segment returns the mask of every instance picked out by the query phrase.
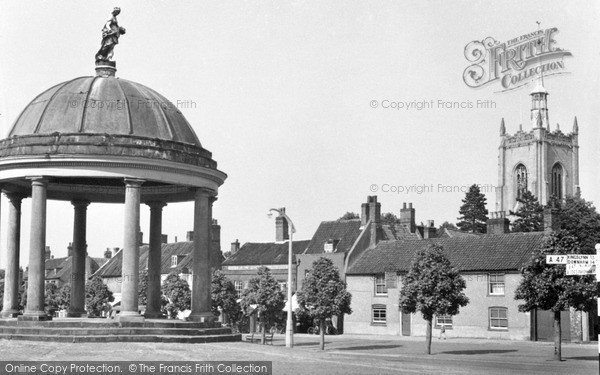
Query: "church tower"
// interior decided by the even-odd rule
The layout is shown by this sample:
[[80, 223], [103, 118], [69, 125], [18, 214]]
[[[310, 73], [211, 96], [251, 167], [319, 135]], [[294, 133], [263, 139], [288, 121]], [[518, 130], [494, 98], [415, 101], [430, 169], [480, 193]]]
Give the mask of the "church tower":
[[496, 190], [496, 211], [502, 211], [517, 210], [517, 200], [526, 189], [530, 190], [544, 206], [552, 196], [562, 199], [577, 194], [579, 190], [579, 167], [578, 124], [575, 116], [572, 132], [566, 135], [561, 131], [557, 123], [555, 131], [551, 131], [550, 126], [547, 102], [548, 93], [543, 85], [543, 80], [539, 80], [531, 93], [531, 131], [523, 131], [522, 124], [514, 135], [507, 134], [504, 119], [501, 120], [500, 131], [501, 142], [499, 148], [498, 164], [499, 178]]

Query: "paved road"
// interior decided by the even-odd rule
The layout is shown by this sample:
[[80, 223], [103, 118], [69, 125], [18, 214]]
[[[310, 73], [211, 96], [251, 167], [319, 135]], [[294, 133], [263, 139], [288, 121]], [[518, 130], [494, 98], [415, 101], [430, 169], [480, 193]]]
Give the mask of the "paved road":
[[285, 349], [283, 335], [276, 335], [273, 346], [265, 346], [243, 342], [206, 344], [104, 343], [55, 343], [0, 340], [0, 359], [5, 360], [45, 360], [112, 361], [134, 360], [139, 361], [257, 361], [262, 360], [273, 361], [273, 374], [584, 374], [598, 374], [597, 349], [596, 345], [563, 344], [563, 362], [552, 361], [553, 347], [551, 343], [542, 343], [465, 339], [433, 340], [432, 355], [423, 354], [424, 338], [346, 335], [340, 336], [326, 336], [326, 351], [319, 350], [318, 336], [295, 335], [295, 349]]

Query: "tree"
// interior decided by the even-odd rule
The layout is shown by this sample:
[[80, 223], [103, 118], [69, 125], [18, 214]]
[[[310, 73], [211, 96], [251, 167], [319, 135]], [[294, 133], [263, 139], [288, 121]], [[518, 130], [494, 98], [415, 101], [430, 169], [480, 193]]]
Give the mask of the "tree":
[[403, 313], [414, 313], [419, 310], [427, 322], [426, 341], [426, 353], [431, 355], [432, 322], [434, 315], [455, 315], [459, 313], [459, 308], [467, 305], [469, 300], [463, 292], [466, 287], [466, 282], [459, 274], [458, 270], [452, 267], [444, 253], [441, 245], [432, 245], [417, 252], [411, 263], [409, 271], [403, 280], [403, 287], [400, 293], [399, 306]]
[[60, 288], [58, 292], [57, 301], [60, 310], [68, 309], [70, 307], [70, 303], [71, 287], [70, 283], [66, 283]]
[[219, 270], [216, 270], [213, 274], [211, 285], [211, 291], [212, 303], [211, 310], [215, 316], [219, 316], [220, 314], [219, 308], [222, 312], [222, 313], [227, 315], [232, 325], [239, 321], [241, 310], [239, 303], [237, 301], [237, 293], [233, 282], [225, 276], [225, 274]]
[[437, 232], [440, 233], [445, 229], [454, 230], [460, 230], [455, 225], [447, 221], [445, 221], [438, 227]]
[[392, 227], [393, 227], [398, 224], [400, 224], [400, 220], [399, 219], [395, 214], [389, 212], [381, 215], [380, 220], [381, 224], [388, 225]]
[[360, 218], [359, 215], [353, 212], [346, 212], [343, 216], [338, 219], [338, 221], [343, 220], [347, 220], [358, 219]]
[[559, 205], [556, 223], [557, 228], [565, 230], [577, 239], [580, 245], [582, 253], [587, 254], [595, 254], [595, 244], [600, 242], [600, 216], [591, 202], [588, 202], [584, 199], [580, 197], [567, 197], [563, 203]]
[[515, 212], [509, 210], [509, 214], [517, 217], [512, 224], [512, 232], [530, 232], [543, 231], [544, 227], [543, 207], [538, 201], [536, 197], [529, 190], [525, 190], [521, 198], [517, 198], [517, 202], [519, 203], [519, 209]]
[[147, 270], [143, 270], [139, 275], [138, 288], [138, 304], [143, 306], [147, 305], [147, 301], [148, 279], [148, 272]]
[[113, 294], [103, 282], [99, 276], [94, 276], [85, 284], [85, 299], [86, 309], [89, 316], [94, 317], [101, 316], [103, 311], [107, 311], [108, 303], [114, 301]]
[[278, 282], [271, 274], [267, 267], [262, 266], [258, 269], [257, 276], [250, 279], [248, 289], [244, 290], [240, 304], [245, 314], [249, 316], [252, 311], [252, 305], [256, 305], [255, 311], [257, 312], [260, 320], [262, 335], [261, 343], [265, 344], [266, 328], [267, 324], [272, 324], [280, 318], [285, 302], [284, 294], [281, 290]]
[[346, 289], [346, 284], [341, 278], [338, 270], [330, 259], [322, 257], [313, 263], [312, 268], [308, 276], [304, 281], [301, 290], [297, 292], [297, 298], [299, 306], [298, 315], [306, 314], [315, 320], [319, 322], [320, 342], [320, 348], [324, 351], [324, 337], [327, 319], [331, 319], [332, 316], [340, 316], [353, 313], [350, 307], [351, 299], [351, 295]]
[[566, 276], [566, 267], [559, 265], [546, 265], [546, 254], [575, 254], [580, 253], [580, 246], [577, 238], [565, 231], [558, 231], [550, 234], [544, 241], [543, 245], [535, 251], [527, 264], [521, 268], [522, 279], [515, 292], [515, 299], [525, 301], [518, 307], [521, 312], [533, 311], [537, 309], [553, 311], [554, 315], [554, 322], [555, 360], [561, 360], [561, 311], [567, 310], [571, 307], [579, 311], [589, 311], [596, 302], [597, 293], [594, 275], [580, 276]]
[[46, 312], [50, 315], [54, 315], [54, 312], [59, 309], [59, 287], [54, 283], [50, 282], [45, 284], [45, 308]]
[[163, 313], [166, 313], [170, 319], [175, 319], [180, 311], [183, 311], [191, 308], [191, 291], [186, 280], [181, 279], [179, 275], [175, 273], [171, 273], [166, 278], [161, 288], [162, 293], [168, 302], [163, 307]]
[[487, 229], [488, 211], [485, 207], [486, 201], [485, 195], [481, 193], [479, 188], [476, 184], [472, 184], [464, 199], [462, 200], [463, 204], [459, 210], [460, 218], [456, 218], [460, 221], [457, 224], [461, 231], [476, 233], [486, 233]]

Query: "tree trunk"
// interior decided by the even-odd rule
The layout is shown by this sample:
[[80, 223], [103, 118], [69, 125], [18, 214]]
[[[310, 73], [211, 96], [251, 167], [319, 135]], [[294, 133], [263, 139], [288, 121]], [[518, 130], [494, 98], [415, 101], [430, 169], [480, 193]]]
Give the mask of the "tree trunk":
[[426, 336], [426, 354], [431, 354], [431, 350], [432, 332], [432, 318], [429, 318], [427, 321]]
[[325, 337], [324, 339], [325, 333], [325, 327], [326, 327], [324, 318], [319, 321], [320, 345], [320, 349], [323, 350], [324, 350], [325, 342]]
[[262, 336], [261, 337], [261, 344], [265, 345], [266, 341], [266, 325], [264, 321], [261, 321]]
[[554, 356], [554, 360], [560, 361], [562, 360], [561, 355], [561, 342], [562, 338], [561, 325], [561, 311], [555, 311], [554, 314], [554, 351], [555, 349]]

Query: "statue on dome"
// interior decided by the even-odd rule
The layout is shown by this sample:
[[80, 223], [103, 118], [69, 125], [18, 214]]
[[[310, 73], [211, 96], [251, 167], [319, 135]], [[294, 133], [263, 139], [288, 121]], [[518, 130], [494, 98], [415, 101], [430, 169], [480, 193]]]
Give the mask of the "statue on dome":
[[102, 30], [102, 38], [101, 47], [97, 53], [95, 57], [97, 61], [111, 61], [113, 55], [113, 51], [115, 46], [118, 42], [119, 37], [126, 32], [125, 28], [119, 26], [117, 20], [117, 15], [119, 15], [121, 11], [119, 7], [115, 7], [112, 12], [111, 18], [107, 20]]

